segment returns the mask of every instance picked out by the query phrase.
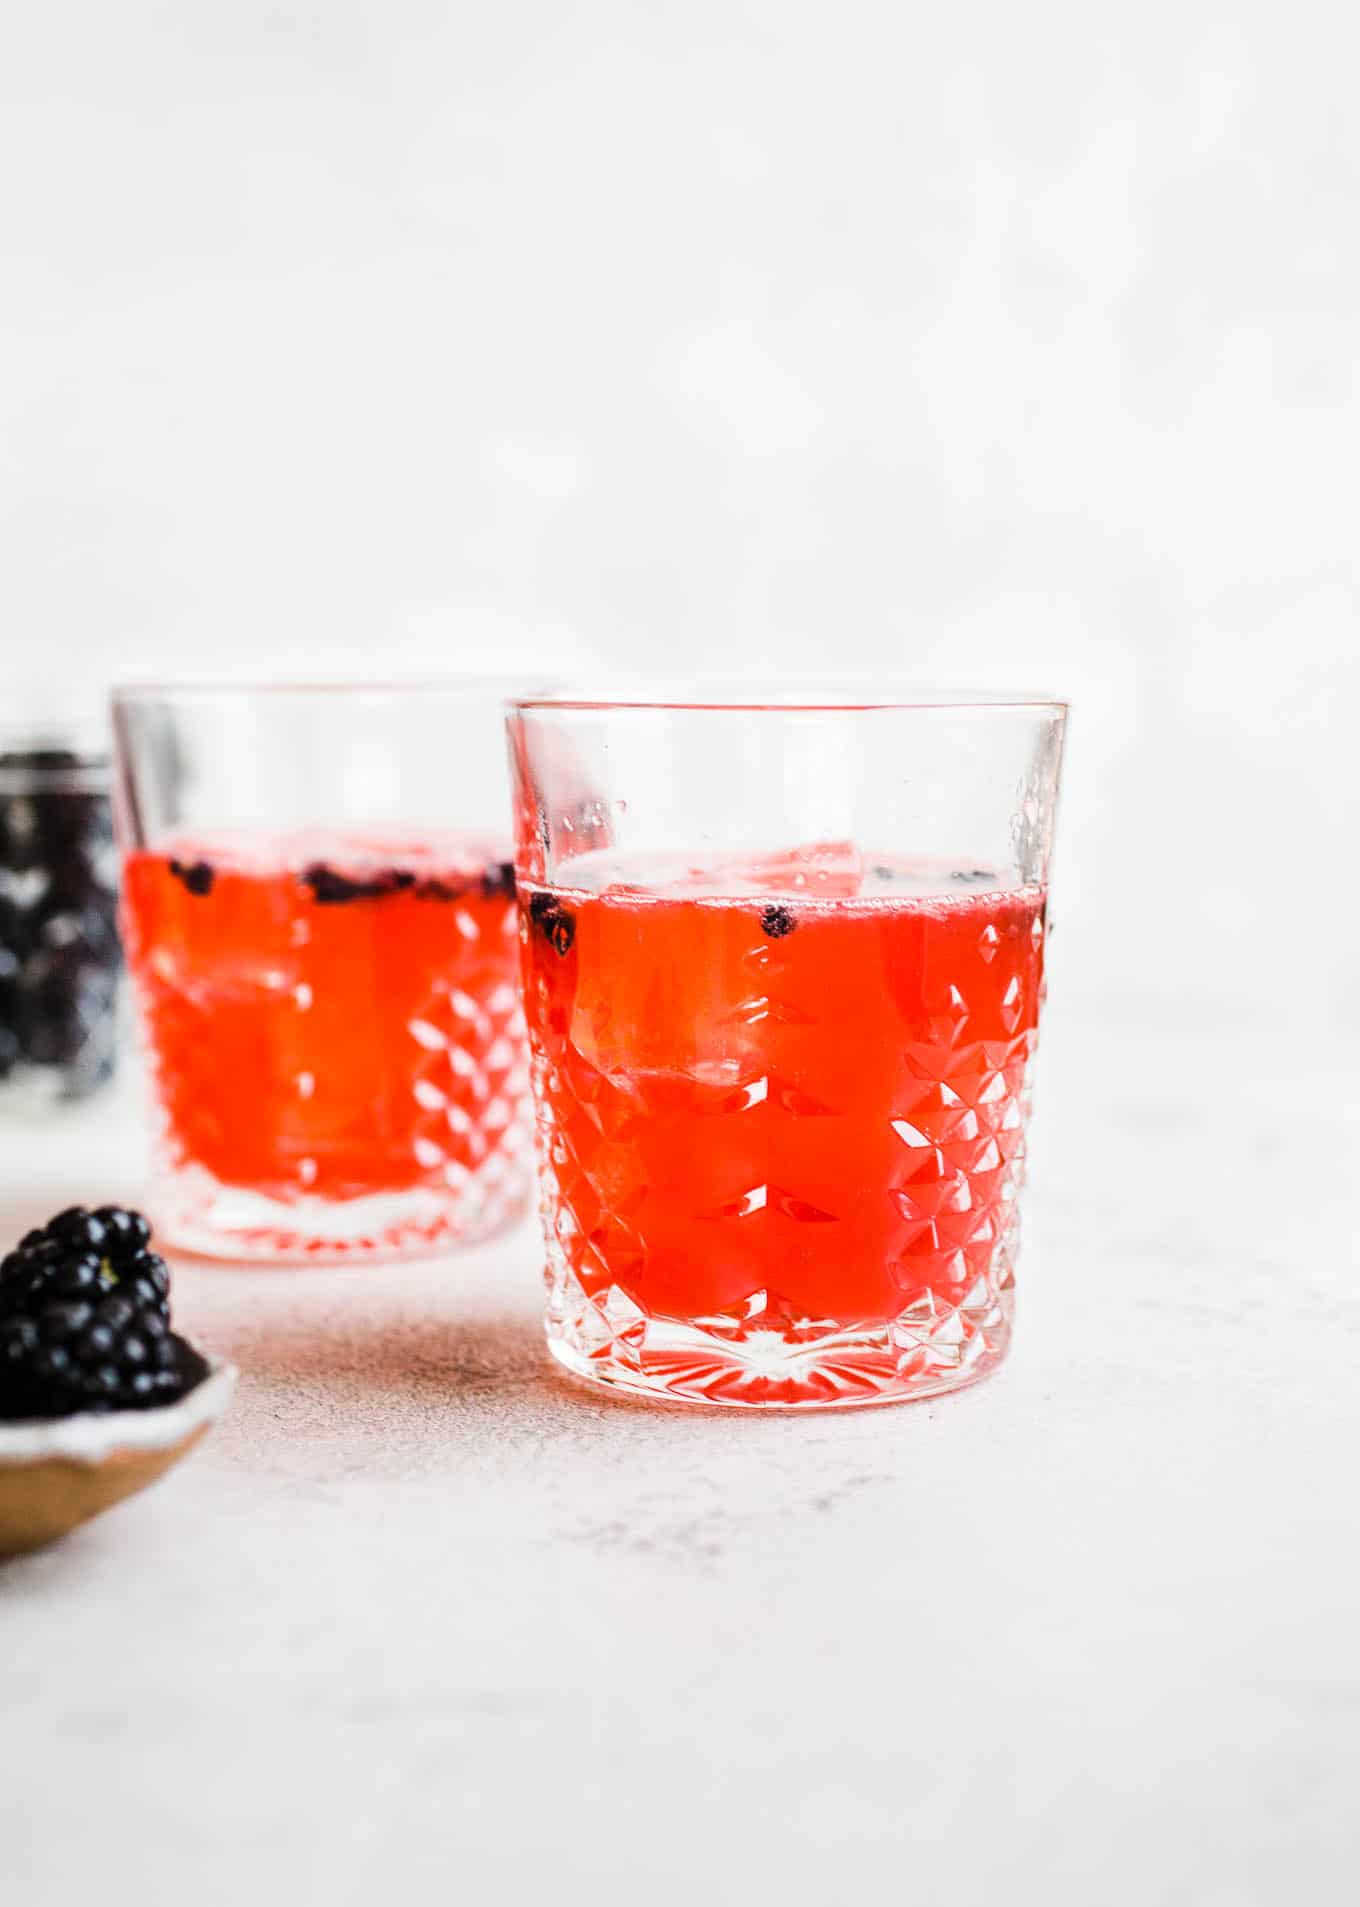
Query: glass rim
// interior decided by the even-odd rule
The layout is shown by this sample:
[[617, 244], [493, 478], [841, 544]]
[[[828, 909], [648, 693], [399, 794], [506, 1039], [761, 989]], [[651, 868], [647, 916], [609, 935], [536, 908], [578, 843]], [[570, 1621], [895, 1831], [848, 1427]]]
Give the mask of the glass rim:
[[568, 689], [508, 695], [507, 704], [516, 714], [556, 711], [582, 713], [637, 712], [773, 714], [971, 711], [980, 713], [1023, 712], [1067, 715], [1071, 704], [1064, 698], [1046, 693], [941, 689], [885, 683], [847, 683], [837, 686], [790, 683], [783, 688], [730, 681], [706, 686], [695, 684], [672, 694], [646, 688], [592, 691]]

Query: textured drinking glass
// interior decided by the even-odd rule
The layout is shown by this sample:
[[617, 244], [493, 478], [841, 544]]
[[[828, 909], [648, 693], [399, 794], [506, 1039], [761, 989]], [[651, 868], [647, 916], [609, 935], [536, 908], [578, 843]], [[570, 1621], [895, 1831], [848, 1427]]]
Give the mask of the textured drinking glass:
[[501, 706], [491, 689], [429, 686], [390, 688], [131, 688], [114, 695], [117, 815], [123, 857], [123, 922], [156, 1115], [152, 1204], [159, 1228], [174, 1244], [231, 1259], [343, 1260], [417, 1253], [486, 1236], [516, 1215], [527, 1200], [529, 1128]]
[[521, 930], [547, 1257], [549, 1347], [576, 1374], [658, 1398], [752, 1407], [810, 1407], [887, 1402], [947, 1391], [984, 1376], [1004, 1356], [1010, 1333], [1029, 1078], [1042, 993], [1046, 890], [1065, 710], [1047, 700], [691, 704], [523, 699], [511, 711]]

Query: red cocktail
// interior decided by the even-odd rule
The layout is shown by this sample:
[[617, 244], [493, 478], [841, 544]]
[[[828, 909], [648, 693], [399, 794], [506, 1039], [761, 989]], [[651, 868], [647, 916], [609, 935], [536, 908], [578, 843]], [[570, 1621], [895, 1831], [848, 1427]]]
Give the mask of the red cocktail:
[[495, 848], [458, 839], [296, 836], [196, 836], [129, 853], [124, 868], [124, 927], [159, 1116], [161, 1222], [176, 1242], [243, 1256], [314, 1257], [425, 1249], [492, 1231], [522, 1207], [525, 1187], [526, 1075], [517, 981], [513, 868]]
[[951, 1387], [995, 1363], [1010, 1333], [1016, 1189], [1023, 1169], [1026, 1083], [1043, 985], [1044, 889], [989, 868], [932, 868], [836, 847], [634, 880], [593, 853], [570, 862], [571, 885], [534, 886], [522, 894], [527, 1014], [533, 1051], [550, 1259], [549, 1337], [563, 1362], [629, 1387], [717, 1402], [776, 1405], [862, 1401]]

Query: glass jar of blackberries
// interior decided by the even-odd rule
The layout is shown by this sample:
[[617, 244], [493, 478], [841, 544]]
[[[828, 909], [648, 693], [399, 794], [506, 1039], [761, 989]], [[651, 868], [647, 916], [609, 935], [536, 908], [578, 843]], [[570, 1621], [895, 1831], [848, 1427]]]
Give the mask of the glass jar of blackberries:
[[113, 840], [107, 755], [51, 734], [0, 737], [0, 1106], [83, 1099], [111, 1078], [115, 1065], [121, 960], [116, 915], [117, 860]]

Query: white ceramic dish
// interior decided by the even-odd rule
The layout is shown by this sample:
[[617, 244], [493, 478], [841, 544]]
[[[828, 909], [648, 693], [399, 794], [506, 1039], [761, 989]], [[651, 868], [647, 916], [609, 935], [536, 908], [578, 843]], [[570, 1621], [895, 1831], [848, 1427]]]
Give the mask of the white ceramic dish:
[[0, 1424], [0, 1558], [30, 1552], [60, 1539], [79, 1525], [154, 1482], [192, 1450], [227, 1409], [238, 1375], [233, 1366], [209, 1359], [209, 1374], [180, 1402], [150, 1410]]

